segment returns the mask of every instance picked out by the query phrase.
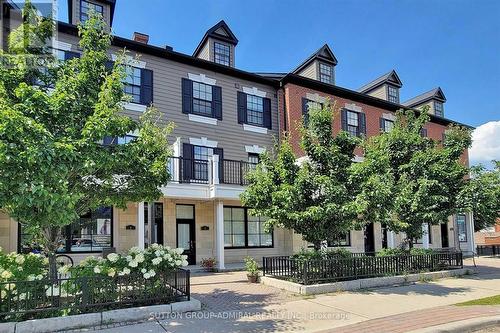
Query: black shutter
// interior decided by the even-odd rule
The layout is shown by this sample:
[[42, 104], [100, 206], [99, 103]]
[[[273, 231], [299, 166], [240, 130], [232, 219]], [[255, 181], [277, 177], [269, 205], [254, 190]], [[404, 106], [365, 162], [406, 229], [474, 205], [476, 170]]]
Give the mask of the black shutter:
[[192, 98], [193, 94], [193, 86], [192, 81], [188, 79], [182, 78], [182, 111], [183, 113], [188, 114], [192, 113], [193, 107], [193, 102]]
[[190, 144], [184, 143], [183, 146], [182, 167], [182, 176], [180, 179], [185, 182], [191, 182], [189, 181], [193, 178], [194, 160], [194, 146]]
[[306, 98], [302, 98], [302, 113], [304, 126], [307, 127], [308, 125], [309, 117], [308, 110], [308, 106], [309, 100]]
[[366, 115], [363, 113], [358, 113], [358, 119], [359, 123], [358, 126], [359, 131], [358, 136], [362, 136], [366, 137]]
[[217, 119], [222, 120], [222, 91], [221, 87], [217, 86], [212, 86], [212, 116]]
[[114, 61], [110, 60], [108, 60], [107, 62], [106, 60], [105, 67], [108, 72], [111, 72], [113, 69], [114, 65]]
[[380, 129], [383, 133], [384, 132], [386, 131], [385, 126], [385, 119], [383, 118], [379, 118]]
[[224, 177], [224, 164], [223, 160], [224, 158], [223, 149], [221, 148], [213, 148], [213, 154], [219, 156], [219, 179], [220, 183], [223, 183]]
[[428, 129], [422, 128], [420, 131], [421, 136], [423, 137], [427, 137], [427, 130]]
[[347, 111], [346, 109], [342, 109], [341, 112], [341, 127], [343, 131], [347, 131]]
[[242, 124], [247, 122], [247, 96], [245, 93], [241, 92], [238, 91], [237, 95], [237, 99], [238, 119], [238, 123]]
[[80, 54], [76, 52], [69, 51], [65, 51], [64, 54], [64, 60], [70, 60], [75, 58], [79, 58], [80, 56]]
[[263, 126], [269, 129], [272, 129], [272, 123], [271, 104], [271, 100], [268, 98], [263, 98]]
[[150, 105], [153, 101], [153, 71], [146, 69], [141, 69], [141, 85], [140, 98], [141, 104], [146, 105]]

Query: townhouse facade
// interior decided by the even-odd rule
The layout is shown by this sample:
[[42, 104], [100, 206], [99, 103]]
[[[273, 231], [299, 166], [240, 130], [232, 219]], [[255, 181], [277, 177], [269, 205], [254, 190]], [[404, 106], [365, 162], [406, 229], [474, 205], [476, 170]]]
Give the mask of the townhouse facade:
[[[335, 69], [338, 62], [328, 45], [323, 46], [290, 73], [253, 73], [237, 69], [235, 65], [238, 40], [227, 24], [223, 20], [207, 31], [191, 56], [169, 48], [150, 45], [148, 35], [136, 32], [131, 40], [114, 35], [109, 56], [112, 61], [123, 48], [127, 48], [127, 77], [124, 83], [124, 90], [133, 100], [124, 106], [124, 114], [136, 119], [152, 104], [163, 114], [165, 119], [176, 124], [170, 139], [174, 153], [167, 167], [172, 176], [171, 182], [162, 189], [164, 196], [154, 203], [129, 203], [126, 210], [109, 207], [103, 207], [82, 217], [66, 229], [66, 240], [60, 251], [72, 254], [76, 261], [90, 254], [97, 255], [112, 248], [119, 253], [133, 246], [145, 247], [153, 243], [184, 248], [190, 264], [199, 263], [202, 258], [215, 257], [221, 269], [226, 263], [241, 262], [246, 255], [259, 259], [264, 256], [289, 255], [309, 245], [291, 230], [276, 229], [267, 234], [263, 227], [266, 219], [252, 216], [249, 209], [241, 204], [239, 197], [247, 185], [245, 174], [259, 162], [259, 154], [272, 148], [286, 131], [299, 156], [297, 124], [306, 118], [309, 106], [315, 103], [323, 104], [328, 99], [337, 106], [333, 131], [345, 130], [354, 135], [372, 136], [391, 128], [395, 111], [401, 108], [419, 108], [424, 105], [430, 105], [431, 119], [422, 134], [441, 141], [446, 126], [453, 122], [444, 117], [443, 105], [446, 100], [441, 89], [436, 89], [401, 104], [398, 93], [403, 84], [394, 70], [355, 91], [335, 85]], [[98, 12], [112, 26], [116, 0], [68, 0], [69, 23], [58, 22], [57, 40], [52, 41], [54, 52], [62, 60], [80, 56], [76, 24], [87, 19], [90, 11]], [[471, 214], [460, 214], [437, 226], [422, 225], [427, 234], [417, 246], [437, 248], [454, 247], [471, 253], [473, 248], [473, 220]], [[375, 223], [362, 230], [353, 230], [335, 244], [355, 252], [372, 252], [387, 247], [397, 247], [405, 235], [396, 235]], [[25, 236], [19, 224], [0, 212], [0, 247], [10, 251], [21, 251]], [[10, 0], [2, 0], [3, 40], [15, 24], [15, 16], [19, 9]], [[106, 144], [125, 144], [134, 138], [134, 133], [122, 138], [105, 138]], [[362, 151], [357, 151], [357, 159], [362, 159]], [[466, 151], [462, 162], [468, 163]]]

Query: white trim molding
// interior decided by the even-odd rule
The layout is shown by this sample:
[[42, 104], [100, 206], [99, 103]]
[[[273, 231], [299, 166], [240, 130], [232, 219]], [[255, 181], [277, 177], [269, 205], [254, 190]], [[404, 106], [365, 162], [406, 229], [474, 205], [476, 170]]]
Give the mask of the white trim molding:
[[244, 87], [246, 86], [242, 87], [243, 92], [250, 95], [253, 95], [264, 98], [268, 95], [267, 94], [265, 91], [262, 91], [255, 87]]
[[209, 117], [196, 115], [192, 114], [188, 114], [188, 118], [190, 121], [208, 124], [213, 125], [217, 125], [217, 120], [218, 119]]
[[396, 119], [395, 115], [391, 113], [383, 113], [382, 116], [382, 118], [387, 119], [385, 120], [395, 121]]
[[71, 51], [72, 44], [64, 42], [58, 40], [52, 39], [52, 44], [53, 48], [54, 48], [58, 50], [67, 51]]
[[362, 112], [362, 107], [358, 106], [357, 105], [353, 103], [349, 104], [350, 103], [345, 103], [345, 109], [351, 110], [357, 112]]
[[[133, 67], [140, 68], [145, 68], [147, 63], [144, 61], [139, 60], [130, 56], [126, 55], [125, 58], [125, 64]], [[113, 61], [116, 61], [118, 59], [118, 55], [114, 54], [112, 54], [111, 57]]]
[[202, 146], [206, 147], [215, 148], [217, 147], [218, 143], [217, 141], [209, 140], [205, 137], [200, 137], [202, 138], [189, 138], [189, 140], [190, 144], [198, 146]]
[[364, 157], [362, 156], [358, 156], [356, 155], [352, 160], [352, 161], [357, 163], [360, 162], [364, 161]]
[[209, 85], [215, 85], [216, 83], [216, 79], [213, 79], [208, 77], [204, 74], [198, 74], [188, 73], [188, 77], [190, 80], [202, 83]]
[[327, 100], [327, 98], [319, 95], [320, 94], [314, 93], [315, 94], [309, 93], [307, 93], [306, 96], [307, 99], [311, 101], [317, 102], [323, 104], [325, 104]]
[[258, 146], [259, 145], [254, 145], [250, 146], [245, 146], [245, 151], [248, 153], [261, 154], [265, 152], [266, 150], [266, 148]]
[[267, 128], [263, 127], [256, 126], [245, 124], [243, 124], [243, 129], [246, 131], [248, 131], [263, 134], [267, 134], [268, 130]]
[[143, 112], [142, 113], [146, 112], [147, 108], [147, 106], [145, 105], [134, 103], [129, 102], [123, 104], [123, 108], [127, 110], [139, 112]]

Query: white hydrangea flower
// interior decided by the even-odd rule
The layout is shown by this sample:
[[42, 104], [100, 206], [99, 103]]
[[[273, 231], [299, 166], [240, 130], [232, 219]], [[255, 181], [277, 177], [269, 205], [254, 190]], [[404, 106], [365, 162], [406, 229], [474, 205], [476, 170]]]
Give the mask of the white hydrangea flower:
[[133, 260], [133, 257], [130, 255], [126, 256], [127, 263], [128, 262], [129, 262]]
[[188, 266], [188, 261], [187, 260], [183, 260], [182, 263], [182, 267]]
[[123, 269], [123, 273], [126, 275], [130, 274], [131, 272], [129, 268], [126, 267]]
[[163, 259], [161, 258], [163, 257], [160, 257], [152, 259], [152, 264], [155, 265], [155, 266], [160, 264]]
[[114, 263], [118, 261], [120, 257], [118, 254], [114, 253], [111, 253], [107, 255], [107, 259], [111, 262]]
[[174, 252], [180, 255], [184, 252], [184, 249], [182, 248], [177, 248], [173, 250], [175, 251]]
[[27, 280], [30, 281], [34, 281], [36, 278], [36, 276], [32, 274], [30, 274], [29, 276], [28, 274]]
[[5, 270], [1, 273], [1, 277], [5, 279], [7, 279], [11, 278], [13, 274], [9, 270]]
[[93, 270], [94, 272], [94, 273], [98, 274], [101, 273], [101, 270], [99, 266], [95, 266]]
[[25, 261], [25, 259], [23, 255], [17, 255], [15, 261], [18, 265], [22, 265]]
[[154, 277], [156, 274], [156, 272], [152, 269], [148, 272], [150, 276], [150, 277]]
[[181, 260], [176, 260], [175, 263], [176, 266], [181, 266], [182, 262]]
[[110, 268], [107, 275], [110, 277], [114, 277], [116, 273], [115, 269], [111, 268], [111, 270]]
[[160, 250], [156, 250], [155, 252], [155, 256], [158, 257], [160, 257], [162, 255]]
[[19, 294], [19, 300], [25, 300], [26, 298], [26, 293], [23, 293]]
[[2, 298], [2, 299], [6, 297], [7, 294], [5, 290], [1, 290], [0, 294], [0, 298]]
[[133, 268], [137, 267], [138, 266], [138, 262], [135, 260], [133, 260], [129, 262], [129, 266]]
[[129, 249], [129, 253], [136, 253], [140, 252], [140, 249], [136, 246], [133, 247]]
[[18, 271], [23, 271], [23, 267], [21, 266], [19, 266], [18, 269]]
[[42, 280], [43, 279], [43, 275], [41, 274], [40, 274], [36, 276], [36, 280]]
[[151, 277], [149, 273], [147, 272], [143, 274], [143, 276], [145, 279], [149, 279]]
[[142, 272], [143, 274], [147, 272], [148, 271], [144, 268], [142, 268], [141, 270], [141, 274]]
[[181, 259], [183, 260], [187, 260], [188, 256], [186, 255], [181, 255]]
[[137, 255], [135, 259], [138, 263], [140, 263], [144, 262], [145, 258], [143, 254], [141, 253], [137, 254]]
[[43, 264], [46, 265], [50, 264], [49, 263], [49, 259], [45, 257], [43, 260]]

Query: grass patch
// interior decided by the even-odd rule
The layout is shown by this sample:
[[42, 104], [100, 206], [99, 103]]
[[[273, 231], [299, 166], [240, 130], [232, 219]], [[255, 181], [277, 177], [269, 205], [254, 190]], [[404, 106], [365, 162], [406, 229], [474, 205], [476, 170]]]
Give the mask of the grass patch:
[[480, 305], [500, 305], [500, 295], [496, 295], [496, 296], [487, 297], [460, 303], [459, 303], [455, 305], [461, 306]]

